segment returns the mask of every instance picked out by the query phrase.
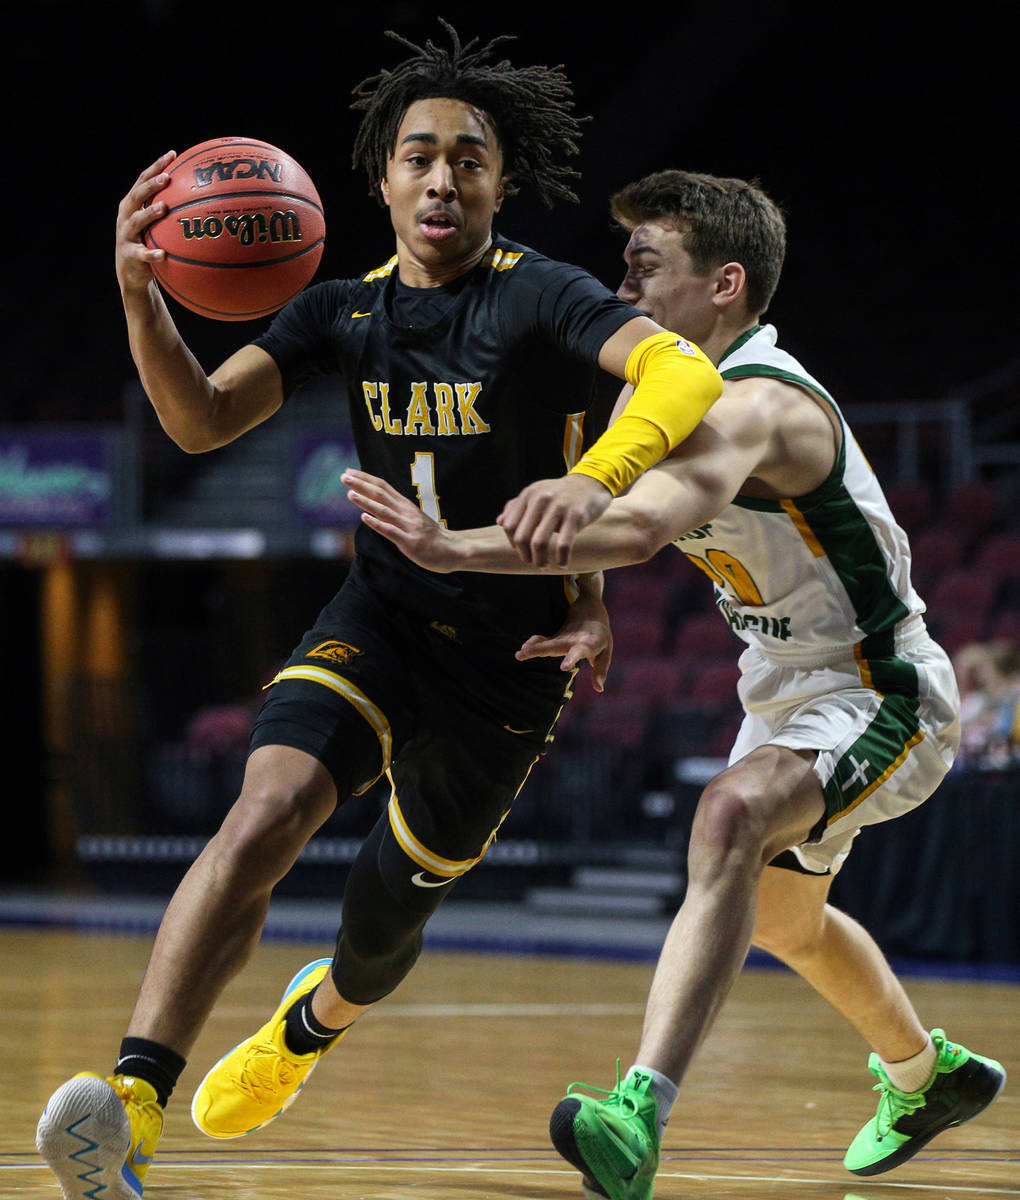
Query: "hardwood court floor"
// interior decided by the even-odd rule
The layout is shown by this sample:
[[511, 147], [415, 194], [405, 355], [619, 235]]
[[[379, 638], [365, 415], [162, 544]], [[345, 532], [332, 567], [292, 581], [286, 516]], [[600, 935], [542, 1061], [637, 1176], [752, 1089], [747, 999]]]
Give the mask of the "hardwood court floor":
[[[167, 1127], [146, 1188], [146, 1200], [579, 1200], [578, 1176], [548, 1147], [547, 1115], [570, 1080], [611, 1087], [617, 1055], [627, 1068], [638, 1037], [650, 966], [559, 959], [427, 953], [396, 994], [364, 1019], [342, 1046], [324, 1059], [293, 1109], [262, 1132], [234, 1141], [212, 1142], [193, 1128], [188, 1111], [192, 1092], [211, 1062], [264, 1021], [293, 972], [328, 947], [264, 943], [241, 978], [233, 982], [204, 1032], [169, 1109]], [[1020, 1197], [1020, 1092], [1013, 1082], [982, 1118], [940, 1137], [925, 1154], [892, 1173], [867, 1182], [845, 1172], [840, 1159], [849, 1140], [874, 1109], [865, 1047], [797, 978], [780, 971], [746, 970], [685, 1084], [667, 1135], [655, 1200], [966, 1200], [971, 1197]], [[14, 1200], [55, 1200], [59, 1189], [33, 1149], [36, 1120], [51, 1091], [77, 1069], [109, 1071], [149, 948], [148, 938], [0, 929], [0, 989], [3, 1084], [0, 1090], [0, 1196]], [[1007, 984], [910, 980], [909, 987], [925, 1021], [1000, 1059], [1020, 1082], [1019, 990]]]

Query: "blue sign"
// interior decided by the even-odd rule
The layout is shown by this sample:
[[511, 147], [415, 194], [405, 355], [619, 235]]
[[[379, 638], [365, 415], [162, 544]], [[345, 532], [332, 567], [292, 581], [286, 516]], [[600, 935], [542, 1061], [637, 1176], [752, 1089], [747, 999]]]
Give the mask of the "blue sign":
[[111, 436], [103, 432], [73, 432], [13, 431], [0, 428], [0, 527], [90, 527], [106, 525], [111, 521], [114, 486], [113, 449]]

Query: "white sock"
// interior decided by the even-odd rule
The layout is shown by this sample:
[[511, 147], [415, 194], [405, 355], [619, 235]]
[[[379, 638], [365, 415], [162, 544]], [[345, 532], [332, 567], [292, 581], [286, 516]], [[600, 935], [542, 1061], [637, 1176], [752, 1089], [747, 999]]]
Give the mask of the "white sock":
[[937, 1054], [930, 1035], [927, 1035], [925, 1047], [915, 1055], [905, 1060], [890, 1063], [880, 1059], [881, 1064], [890, 1080], [897, 1089], [910, 1093], [917, 1092], [924, 1088], [931, 1078], [934, 1071]]
[[670, 1114], [678, 1096], [678, 1087], [668, 1077], [653, 1069], [636, 1064], [629, 1069], [626, 1078], [628, 1080], [637, 1073], [647, 1076], [651, 1081], [648, 1089], [656, 1100], [657, 1108], [657, 1133], [661, 1143]]

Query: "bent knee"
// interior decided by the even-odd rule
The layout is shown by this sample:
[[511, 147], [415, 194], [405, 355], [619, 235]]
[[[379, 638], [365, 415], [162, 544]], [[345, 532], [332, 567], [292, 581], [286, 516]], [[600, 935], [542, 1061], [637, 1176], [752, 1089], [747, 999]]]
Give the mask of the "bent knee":
[[246, 777], [240, 795], [225, 819], [219, 837], [239, 854], [255, 846], [262, 853], [275, 844], [302, 846], [332, 813], [336, 805], [336, 792], [328, 775], [323, 768], [320, 772], [286, 773], [249, 773]]
[[739, 776], [724, 773], [709, 783], [703, 792], [698, 804], [691, 830], [691, 848], [718, 859], [734, 856], [760, 858], [765, 832], [765, 827], [760, 808], [756, 808], [753, 795], [742, 783]]

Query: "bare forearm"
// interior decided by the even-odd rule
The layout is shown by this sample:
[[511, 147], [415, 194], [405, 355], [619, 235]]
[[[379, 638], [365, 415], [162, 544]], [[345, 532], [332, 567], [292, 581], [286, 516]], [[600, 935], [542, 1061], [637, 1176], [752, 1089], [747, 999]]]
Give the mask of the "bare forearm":
[[122, 292], [130, 348], [143, 387], [165, 431], [184, 451], [195, 452], [211, 449], [216, 443], [212, 415], [216, 390], [204, 370], [188, 349], [177, 330], [156, 285], [153, 281], [145, 290]]
[[484, 573], [527, 574], [570, 574], [580, 572], [595, 572], [645, 561], [665, 543], [655, 525], [643, 521], [619, 502], [615, 502], [598, 521], [580, 532], [573, 542], [569, 561], [565, 566], [553, 563], [543, 566], [522, 561], [500, 526], [492, 526], [470, 530], [446, 531], [444, 538], [444, 560], [441, 569], [447, 571], [472, 571]]
[[176, 156], [170, 150], [143, 171], [118, 208], [115, 263], [127, 325], [130, 348], [144, 388], [166, 433], [187, 452], [205, 451], [227, 443], [274, 412], [283, 401], [281, 376], [271, 356], [254, 346], [245, 346], [209, 376], [184, 344], [154, 279], [153, 266], [164, 258], [165, 250], [148, 247], [144, 242], [145, 228], [166, 213], [166, 203], [158, 196], [170, 180], [166, 169]]
[[[414, 563], [441, 574], [456, 571], [515, 574], [584, 574], [643, 561], [685, 530], [690, 503], [683, 503], [684, 486], [667, 471], [656, 468], [638, 480], [629, 494], [612, 502], [602, 516], [575, 538], [568, 561], [559, 564], [554, 554], [547, 565], [522, 560], [501, 525], [454, 531], [444, 529], [386, 481], [355, 468], [348, 468], [342, 476], [352, 502], [362, 510], [362, 522], [390, 541]], [[597, 587], [597, 577], [585, 581], [585, 588]]]

